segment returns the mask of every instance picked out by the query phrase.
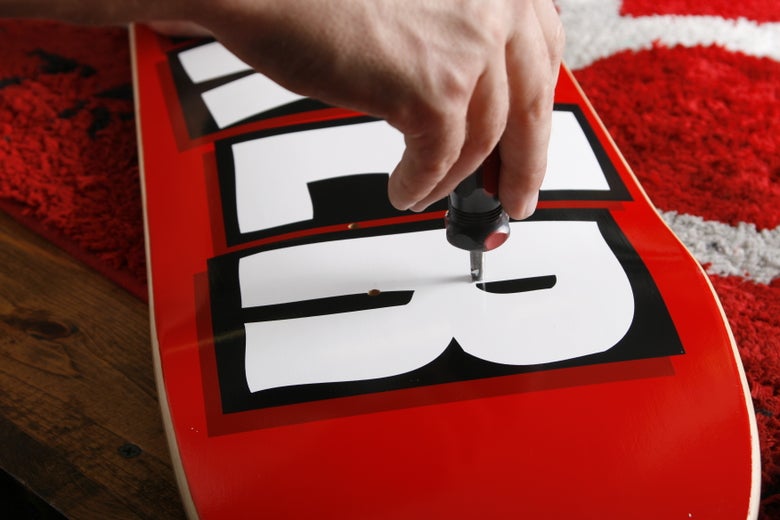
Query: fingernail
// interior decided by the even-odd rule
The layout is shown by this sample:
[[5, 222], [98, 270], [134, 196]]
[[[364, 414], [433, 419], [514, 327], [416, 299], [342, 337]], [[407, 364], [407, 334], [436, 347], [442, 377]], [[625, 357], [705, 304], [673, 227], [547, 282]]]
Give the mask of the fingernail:
[[390, 188], [388, 188], [387, 195], [388, 195], [388, 199], [391, 205], [396, 209], [400, 211], [404, 211], [409, 208], [410, 204], [402, 201], [397, 200], [397, 198]]
[[531, 216], [535, 211], [538, 203], [539, 193], [538, 191], [532, 195], [528, 200], [523, 210], [523, 215], [521, 218], [521, 220], [525, 219]]
[[415, 203], [417, 204], [412, 205], [409, 209], [414, 212], [417, 213], [423, 212], [428, 207], [427, 204], [419, 203]]
[[391, 201], [391, 205], [396, 209], [399, 211], [406, 211], [410, 209], [409, 205], [407, 204], [399, 204], [395, 202]]

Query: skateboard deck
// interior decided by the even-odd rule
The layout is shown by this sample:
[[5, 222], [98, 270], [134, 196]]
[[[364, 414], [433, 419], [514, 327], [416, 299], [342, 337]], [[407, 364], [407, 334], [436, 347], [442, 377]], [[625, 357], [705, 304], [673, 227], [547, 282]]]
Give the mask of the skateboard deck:
[[173, 41], [136, 25], [131, 32], [146, 224], [153, 345], [162, 411], [184, 504], [191, 518], [754, 518], [758, 511], [759, 463], [755, 419], [742, 367], [728, 326], [706, 274], [660, 219], [569, 72], [564, 67], [557, 89], [548, 167], [537, 212], [527, 220], [512, 223], [509, 242], [486, 255], [484, 282], [470, 282], [467, 254], [445, 242], [443, 201], [422, 213], [397, 212], [386, 199], [386, 179], [403, 151], [403, 137], [385, 122], [290, 93], [245, 66], [218, 43], [206, 40]]

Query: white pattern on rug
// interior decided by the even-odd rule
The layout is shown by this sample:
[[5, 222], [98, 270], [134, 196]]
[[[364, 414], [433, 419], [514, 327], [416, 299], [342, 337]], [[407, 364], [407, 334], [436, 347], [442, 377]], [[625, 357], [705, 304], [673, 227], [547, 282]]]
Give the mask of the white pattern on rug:
[[759, 23], [745, 19], [731, 20], [713, 16], [673, 15], [659, 15], [638, 17], [620, 16], [621, 0], [556, 0], [567, 37], [567, 42], [564, 58], [567, 65], [574, 70], [586, 67], [599, 59], [604, 58], [625, 50], [642, 50], [651, 48], [654, 41], [669, 46], [706, 46], [716, 44], [732, 51], [739, 51], [755, 57], [767, 57], [780, 61], [780, 23]]
[[[759, 23], [742, 18], [733, 20], [712, 16], [678, 15], [659, 15], [636, 17], [620, 15], [621, 0], [556, 0], [567, 39], [564, 61], [573, 70], [584, 68], [598, 60], [626, 50], [640, 51], [652, 48], [654, 41], [669, 46], [681, 45], [686, 47], [716, 45], [756, 57], [768, 57], [780, 62], [780, 23]], [[700, 263], [706, 265], [708, 274], [726, 276], [737, 276], [767, 285], [780, 275], [780, 228], [759, 230], [751, 223], [740, 222], [735, 226], [673, 211], [661, 211], [662, 217]]]
[[780, 275], [780, 228], [758, 230], [754, 224], [741, 222], [736, 226], [705, 220], [699, 216], [680, 214], [675, 211], [663, 211], [661, 216], [699, 262], [707, 266], [708, 274], [724, 276], [738, 276], [760, 283], [767, 284]]

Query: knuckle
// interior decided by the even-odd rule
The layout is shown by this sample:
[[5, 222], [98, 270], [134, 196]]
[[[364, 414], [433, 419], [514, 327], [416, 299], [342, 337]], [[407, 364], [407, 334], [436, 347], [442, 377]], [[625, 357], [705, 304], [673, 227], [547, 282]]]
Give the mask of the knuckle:
[[415, 173], [411, 178], [402, 179], [407, 189], [414, 190], [420, 189], [420, 186], [431, 186], [440, 181], [449, 171], [460, 155], [463, 141], [458, 141], [457, 136], [450, 133], [432, 132], [415, 137], [407, 138], [407, 153], [409, 157], [409, 163]]
[[396, 178], [395, 180], [398, 191], [408, 197], [417, 198], [421, 192], [426, 191], [427, 183], [425, 178], [419, 175], [404, 175]]
[[441, 97], [439, 99], [445, 112], [461, 107], [465, 106], [470, 98], [478, 76], [477, 72], [471, 70], [463, 65], [457, 65], [455, 66], [443, 67], [436, 81]]
[[466, 2], [461, 2], [459, 9], [459, 18], [472, 30], [474, 37], [484, 38], [490, 41], [494, 36], [503, 37], [509, 16], [506, 7], [506, 2], [502, 0], [473, 0]]
[[551, 80], [542, 82], [538, 85], [535, 94], [529, 97], [524, 106], [520, 107], [522, 109], [514, 112], [514, 116], [520, 118], [528, 123], [537, 124], [550, 118], [552, 114], [555, 88], [555, 84]]
[[477, 132], [469, 136], [468, 145], [469, 149], [475, 154], [480, 156], [485, 157], [494, 149], [500, 136], [500, 133]]
[[446, 110], [438, 104], [434, 104], [424, 101], [412, 104], [399, 111], [391, 123], [399, 129], [404, 135], [408, 146], [414, 141], [415, 147], [421, 147], [430, 148], [433, 143], [433, 136], [443, 133], [448, 127], [450, 119]]
[[488, 48], [492, 49], [498, 46], [504, 46], [507, 38], [507, 16], [501, 9], [490, 7], [486, 8], [481, 0], [476, 3], [475, 12], [470, 13], [471, 18], [479, 29], [479, 34], [483, 39]]
[[427, 173], [429, 182], [436, 183], [444, 177], [455, 162], [460, 154], [460, 150], [456, 150], [454, 147], [448, 146], [445, 148], [433, 145], [440, 150], [432, 149], [428, 152], [423, 153], [419, 163], [420, 170]]

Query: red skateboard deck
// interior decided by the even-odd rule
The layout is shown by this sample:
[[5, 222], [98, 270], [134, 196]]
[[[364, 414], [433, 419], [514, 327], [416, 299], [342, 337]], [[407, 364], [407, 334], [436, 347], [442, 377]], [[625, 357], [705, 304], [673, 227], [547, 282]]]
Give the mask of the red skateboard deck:
[[753, 518], [757, 513], [759, 478], [757, 436], [747, 385], [728, 325], [705, 273], [658, 216], [570, 74], [563, 69], [557, 91], [548, 169], [537, 212], [524, 222], [513, 222], [509, 242], [486, 255], [484, 283], [470, 282], [467, 255], [445, 242], [442, 203], [420, 214], [393, 210], [386, 198], [387, 177], [404, 147], [401, 135], [384, 122], [292, 94], [250, 70], [214, 41], [172, 41], [135, 26], [132, 39], [146, 221], [153, 345], [164, 419], [185, 507], [192, 518], [723, 518]]

